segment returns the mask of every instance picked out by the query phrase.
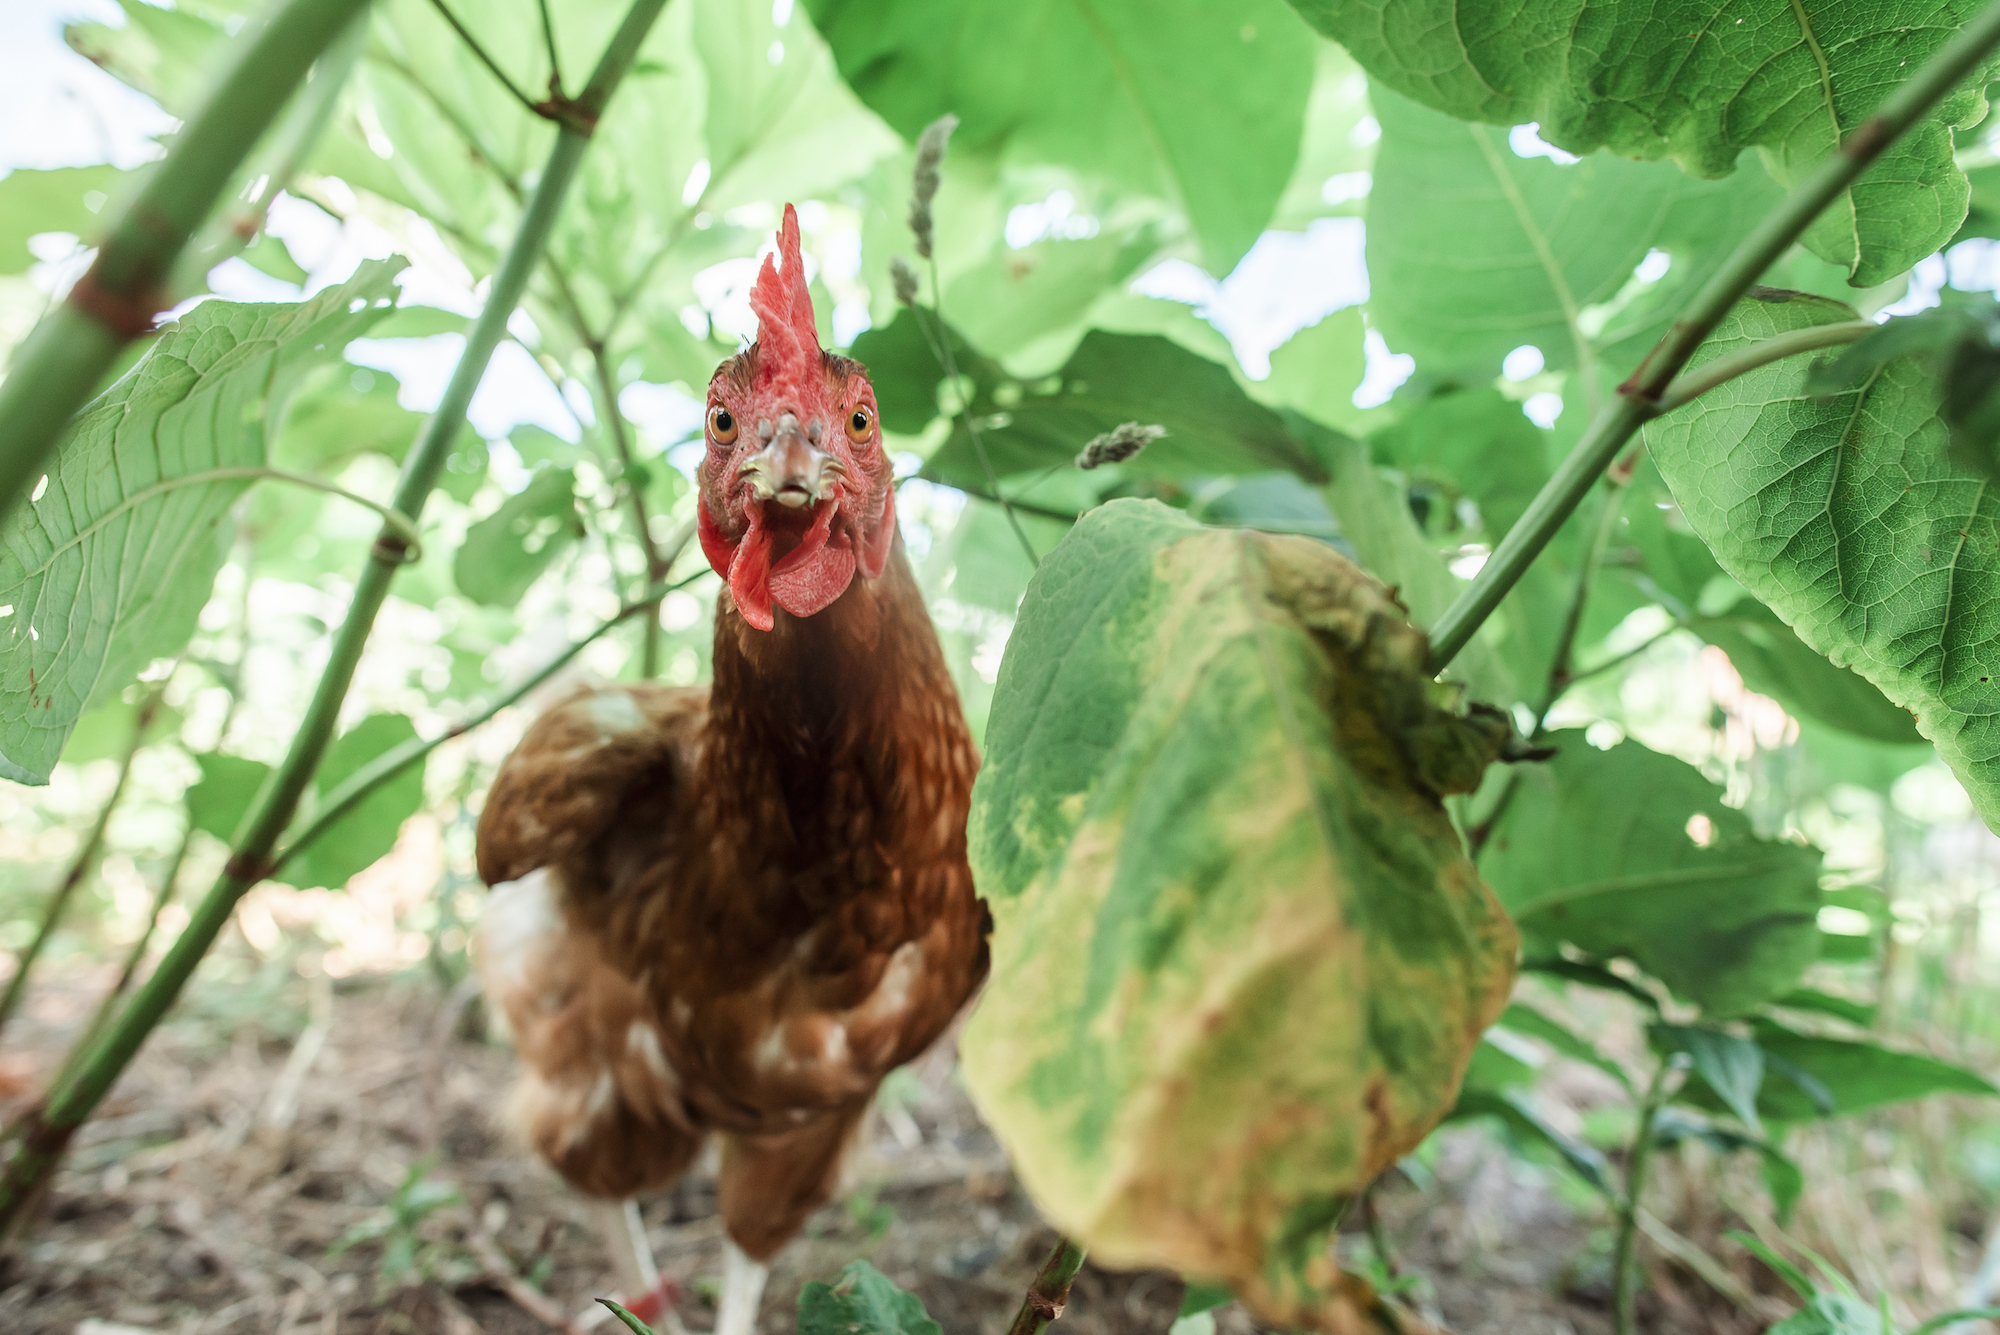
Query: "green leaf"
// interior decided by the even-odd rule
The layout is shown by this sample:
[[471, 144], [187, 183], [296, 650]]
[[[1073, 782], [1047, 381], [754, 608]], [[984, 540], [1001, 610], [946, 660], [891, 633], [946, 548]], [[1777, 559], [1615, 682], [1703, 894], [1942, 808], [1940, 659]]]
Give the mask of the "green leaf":
[[[77, 722], [61, 754], [63, 763], [78, 764], [103, 759], [122, 758], [131, 745], [138, 722], [138, 703], [126, 698], [144, 688], [133, 688], [106, 701], [82, 716]], [[153, 716], [140, 745], [151, 745], [177, 734], [183, 720], [183, 712], [156, 701]]]
[[400, 462], [409, 450], [424, 417], [401, 407], [397, 400], [400, 384], [387, 372], [340, 363], [317, 371], [296, 396], [272, 451], [273, 466], [308, 473], [331, 471], [362, 452], [372, 452]]
[[1205, 528], [1158, 504], [1120, 499], [1087, 513], [1041, 565], [1023, 603], [1000, 670], [968, 834], [971, 862], [995, 916], [993, 975], [962, 1041], [968, 1084], [1045, 1215], [1112, 1266], [1158, 1265], [1226, 1281], [1262, 1320], [1293, 1327], [1329, 1300], [1315, 1257], [1346, 1196], [1415, 1145], [1450, 1107], [1479, 1034], [1504, 1003], [1514, 956], [1513, 932], [1471, 870], [1437, 794], [1473, 787], [1507, 730], [1486, 715], [1469, 721], [1434, 708], [1422, 641], [1379, 583], [1314, 539]]
[[35, 262], [26, 242], [37, 233], [71, 232], [87, 244], [94, 243], [108, 216], [103, 211], [110, 197], [120, 192], [130, 173], [107, 165], [38, 170], [18, 168], [0, 179], [0, 274], [22, 274]]
[[1227, 1285], [1209, 1281], [1191, 1279], [1186, 1282], [1182, 1301], [1177, 1312], [1177, 1318], [1185, 1318], [1211, 1311], [1234, 1300], [1234, 1295]]
[[1803, 1035], [1765, 1018], [1754, 1022], [1755, 1038], [1773, 1069], [1781, 1061], [1814, 1079], [1832, 1099], [1832, 1109], [1822, 1109], [1797, 1080], [1763, 1082], [1757, 1101], [1763, 1117], [1784, 1121], [1801, 1121], [1828, 1115], [1845, 1115], [1903, 1100], [1947, 1093], [1988, 1096], [2000, 1093], [1992, 1083], [1973, 1071], [1920, 1054], [1899, 1052], [1874, 1043]]
[[1789, 711], [1872, 741], [1896, 746], [1923, 743], [1909, 712], [1891, 703], [1866, 679], [1807, 647], [1787, 624], [1755, 598], [1743, 597], [1721, 615], [1694, 617], [1687, 628], [1723, 650], [1751, 690], [1774, 698]]
[[227, 40], [223, 26], [184, 8], [168, 9], [139, 0], [118, 0], [126, 21], [121, 25], [79, 23], [65, 26], [65, 39], [76, 52], [139, 91], [152, 97], [177, 118], [187, 119], [211, 90], [213, 69]]
[[[1898, 84], [1948, 41], [1959, 25], [1980, 8], [1979, 0], [1886, 0], [1861, 6], [1842, 0], [1803, 0], [1779, 8], [1746, 0], [1556, 0], [1528, 7], [1506, 0], [1292, 0], [1309, 22], [1342, 45], [1372, 77], [1403, 95], [1461, 119], [1508, 126], [1535, 121], [1544, 140], [1580, 155], [1602, 147], [1627, 158], [1672, 158], [1694, 177], [1721, 178], [1754, 146], [1779, 185], [1792, 186], [1838, 147]], [[1874, 169], [1833, 204], [1804, 238], [1808, 247], [1865, 287], [1901, 272], [1948, 241], [1966, 214], [1969, 185], [1954, 160], [1950, 127], [1974, 125], [1985, 113], [1983, 90], [1995, 67], [1992, 57], [1885, 153]]]
[[1560, 1054], [1593, 1066], [1610, 1076], [1630, 1092], [1634, 1086], [1624, 1068], [1605, 1055], [1590, 1041], [1542, 1012], [1518, 1002], [1509, 1005], [1496, 1023], [1500, 1026], [1547, 1043]]
[[[294, 885], [342, 888], [355, 875], [392, 850], [404, 822], [422, 806], [424, 765], [420, 761], [372, 791], [284, 867], [281, 876]], [[344, 780], [387, 751], [415, 739], [416, 731], [408, 718], [398, 714], [377, 714], [366, 717], [331, 743], [312, 783], [313, 805], [319, 804]], [[313, 818], [310, 808], [300, 821], [301, 825]]]
[[1755, 1105], [1764, 1074], [1763, 1053], [1754, 1042], [1719, 1030], [1703, 1027], [1659, 1023], [1649, 1027], [1648, 1036], [1656, 1050], [1665, 1053], [1686, 1053], [1692, 1060], [1695, 1071], [1753, 1134], [1763, 1134]]
[[1767, 1141], [1732, 1130], [1684, 1107], [1669, 1105], [1656, 1113], [1653, 1128], [1653, 1143], [1660, 1148], [1671, 1148], [1688, 1139], [1699, 1139], [1726, 1155], [1746, 1149], [1756, 1151], [1762, 1160], [1760, 1166], [1779, 1218], [1786, 1219], [1803, 1189], [1803, 1172], [1796, 1163]]
[[1882, 1315], [1874, 1308], [1852, 1294], [1824, 1291], [1814, 1293], [1801, 1309], [1768, 1329], [1767, 1335], [1886, 1335]]
[[240, 257], [259, 271], [287, 283], [303, 287], [310, 276], [293, 258], [284, 242], [266, 232], [242, 251]]
[[652, 1328], [617, 1302], [606, 1297], [595, 1300], [610, 1311], [617, 1320], [636, 1335], [654, 1335]]
[[1530, 938], [1564, 939], [1599, 957], [1626, 956], [1713, 1015], [1736, 1015], [1788, 989], [1819, 953], [1818, 850], [1755, 837], [1744, 814], [1723, 804], [1721, 792], [1691, 766], [1631, 742], [1599, 752], [1574, 732], [1553, 735], [1560, 752], [1546, 765], [1522, 767], [1518, 790], [1491, 837], [1481, 863], [1482, 872]]
[[[1515, 155], [1505, 129], [1453, 119], [1376, 85], [1371, 96], [1382, 130], [1368, 203], [1367, 265], [1371, 280], [1370, 314], [1393, 349], [1413, 354], [1424, 375], [1479, 384], [1492, 381], [1509, 351], [1524, 344], [1539, 347], [1550, 370], [1598, 363], [1597, 343], [1637, 359], [1740, 238], [1782, 195], [1761, 173], [1741, 173], [1725, 181], [1699, 181], [1672, 167], [1599, 152], [1571, 165]], [[1665, 276], [1642, 290], [1633, 270], [1656, 248], [1673, 260]]]
[[1259, 401], [1275, 408], [1290, 407], [1323, 425], [1350, 432], [1365, 430], [1384, 410], [1355, 408], [1352, 399], [1366, 372], [1365, 329], [1361, 306], [1351, 306], [1335, 312], [1297, 332], [1270, 355], [1270, 375], [1262, 382], [1253, 382], [1248, 391]]
[[1477, 1116], [1495, 1116], [1511, 1133], [1530, 1144], [1540, 1144], [1554, 1151], [1559, 1158], [1588, 1185], [1615, 1203], [1620, 1194], [1607, 1160], [1593, 1147], [1562, 1133], [1544, 1119], [1518, 1091], [1476, 1088], [1469, 1080], [1449, 1118], [1454, 1121]]
[[210, 753], [194, 756], [202, 777], [184, 793], [191, 828], [201, 830], [226, 843], [231, 843], [258, 792], [270, 774], [270, 766], [261, 762], [220, 753]]
[[78, 414], [58, 447], [43, 496], [8, 517], [0, 537], [0, 640], [0, 778], [43, 784], [72, 726], [90, 702], [122, 687], [152, 658], [177, 652], [185, 643], [225, 556], [230, 534], [229, 511], [250, 480], [229, 478], [175, 483], [219, 468], [265, 465], [289, 398], [312, 368], [330, 361], [388, 311], [401, 261], [365, 262], [350, 281], [299, 304], [201, 303], [161, 333], [132, 370]]
[[[1279, 414], [1248, 398], [1227, 370], [1164, 337], [1114, 334], [1094, 330], [1087, 335], [1057, 375], [1025, 385], [994, 374], [980, 381], [971, 410], [986, 421], [981, 438], [1000, 477], [1070, 463], [1092, 438], [1130, 420], [1165, 427], [1168, 434], [1120, 469], [1125, 475], [1175, 478], [1288, 470], [1315, 484], [1328, 480], [1327, 465], [1290, 431]], [[982, 492], [990, 487], [962, 418], [923, 470], [927, 478]], [[961, 373], [976, 374], [962, 361]]]
[[[2000, 674], [1990, 659], [2000, 626], [2000, 504], [1985, 481], [1949, 463], [1936, 380], [1912, 359], [1891, 362], [1861, 388], [1827, 398], [1807, 392], [1808, 358], [1795, 357], [1758, 369], [1719, 388], [1649, 429], [1650, 450], [1687, 520], [1731, 575], [1788, 622], [1808, 646], [1869, 679], [1891, 701], [1915, 713], [1919, 731], [1936, 744], [1989, 824], [2000, 824]], [[1697, 365], [1785, 331], [1854, 318], [1852, 310], [1828, 300], [1764, 289], [1742, 302], [1697, 355]]]
[[804, 1285], [798, 1299], [798, 1335], [941, 1335], [941, 1327], [926, 1312], [920, 1300], [900, 1288], [865, 1261], [849, 1262], [832, 1285], [817, 1280]]
[[1807, 384], [1818, 393], [1833, 393], [1856, 387], [1889, 362], [1907, 356], [1920, 358], [1938, 377], [1942, 386], [1941, 414], [1951, 429], [1952, 462], [1990, 481], [2000, 480], [2000, 303], [1985, 294], [1957, 299], [1911, 316], [1894, 318], [1858, 341], [1834, 361], [1817, 365]]
[[1831, 1015], [1861, 1027], [1872, 1026], [1878, 1007], [1873, 1003], [1860, 1003], [1813, 988], [1796, 988], [1774, 999], [1771, 1004], [1792, 1009], [1809, 1010]]
[[1211, 274], [1230, 272], [1271, 218], [1298, 157], [1305, 111], [1314, 76], [1314, 42], [1292, 13], [1274, 0], [1218, 6], [1190, 1], [1099, 0], [1088, 7], [1045, 0], [1025, 7], [1005, 0], [966, 0], [943, 15], [926, 0], [807, 0], [806, 7], [830, 43], [842, 74], [867, 104], [909, 141], [947, 111], [961, 118], [953, 150], [993, 154], [1006, 161], [1058, 164], [1167, 201], [1184, 211]]
[[568, 468], [545, 468], [535, 473], [526, 486], [489, 516], [471, 526], [453, 561], [453, 576], [459, 590], [479, 603], [511, 608], [558, 555], [583, 534], [574, 495], [575, 478]]

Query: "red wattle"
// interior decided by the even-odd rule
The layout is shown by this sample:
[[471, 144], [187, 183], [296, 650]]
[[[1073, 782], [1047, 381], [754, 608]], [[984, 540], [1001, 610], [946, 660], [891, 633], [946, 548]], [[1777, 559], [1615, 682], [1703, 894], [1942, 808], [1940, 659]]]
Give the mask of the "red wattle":
[[727, 577], [737, 607], [747, 623], [756, 629], [769, 631], [774, 625], [769, 584], [771, 537], [754, 511], [746, 508], [749, 519], [748, 529], [736, 548]]
[[771, 569], [767, 590], [774, 601], [794, 616], [807, 617], [822, 610], [844, 593], [854, 576], [856, 561], [846, 534], [831, 535], [831, 524], [840, 502], [822, 503], [799, 545]]

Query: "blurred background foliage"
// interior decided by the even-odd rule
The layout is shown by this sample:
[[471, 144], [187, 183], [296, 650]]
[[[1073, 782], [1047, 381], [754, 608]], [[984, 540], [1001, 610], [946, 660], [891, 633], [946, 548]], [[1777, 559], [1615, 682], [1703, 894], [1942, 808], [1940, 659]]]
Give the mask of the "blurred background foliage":
[[[1691, 290], [1781, 192], [1753, 159], [1718, 181], [1600, 151], [1578, 161], [1523, 127], [1471, 126], [1379, 86], [1279, 0], [1220, 8], [1109, 3], [1028, 25], [990, 4], [949, 25], [920, 0], [675, 0], [621, 93], [424, 519], [422, 560], [400, 577], [360, 671], [319, 791], [411, 735], [433, 736], [613, 613], [689, 519], [706, 377], [755, 330], [746, 293], [785, 201], [798, 202], [822, 339], [870, 366], [898, 468], [901, 526], [976, 731], [1031, 567], [1088, 507], [1121, 495], [1157, 499], [1207, 523], [1303, 534], [1334, 544], [1395, 585], [1421, 625], [1440, 613]], [[1902, 709], [1817, 654], [1719, 568], [1642, 454], [1618, 512], [1582, 511], [1456, 665], [1460, 680], [1562, 746], [1553, 765], [1497, 775], [1458, 812], [1530, 944], [1518, 1002], [1477, 1058], [1461, 1111], [1566, 1184], [1580, 1213], [1603, 1212], [1604, 1156], [1629, 1144], [1645, 1069], [1679, 1052], [1692, 1074], [1660, 1137], [1676, 1151], [1667, 1187], [1781, 1245], [1795, 1236], [1909, 1315], [1991, 1295], [2000, 1279], [2000, 1133], [1983, 1103], [1915, 1095], [1978, 1092], [2000, 1063], [1999, 935], [1987, 918], [2000, 847]], [[214, 517], [214, 582], [98, 678], [45, 788], [0, 785], [0, 949], [27, 947], [51, 890], [83, 859], [89, 871], [47, 961], [80, 968], [169, 942], [186, 911], [162, 896], [205, 881], [298, 717], [377, 519], [335, 495], [262, 483]], [[403, 257], [396, 304], [302, 378], [270, 443], [270, 464], [381, 497], [445, 378], [554, 129], [524, 112], [424, 0], [382, 0], [310, 150], [252, 159], [239, 195], [264, 203], [254, 235], [217, 234], [182, 276], [182, 304], [298, 302], [353, 279], [362, 261]], [[521, 709], [439, 750], [241, 908], [181, 1024], [261, 1020], [270, 977], [431, 971], [454, 983], [481, 894], [470, 861], [478, 794], [531, 712]], [[86, 264], [96, 218], [140, 178], [249, 7], [226, 0], [119, 0], [64, 28], [76, 94], [7, 120], [0, 192], [0, 350], [14, 346]], [[1974, 206], [1958, 237], [1896, 278], [1864, 290], [1802, 248], [1769, 281], [1900, 314], [2000, 284], [2000, 157], [1982, 127], [1958, 135]], [[953, 332], [957, 376], [948, 378], [888, 274], [914, 248], [905, 222], [915, 134], [946, 111], [960, 117], [936, 206], [936, 255], [922, 292]], [[669, 595], [656, 630], [661, 680], [705, 679], [715, 580]], [[494, 60], [532, 94], [550, 77], [534, 4], [492, 0], [472, 22]], [[567, 0], [553, 6], [558, 49], [580, 71], [620, 6]], [[1169, 433], [1131, 461], [1081, 473], [1070, 460], [1091, 436], [1132, 419]], [[644, 636], [633, 628], [592, 644], [578, 670], [634, 677]], [[1594, 572], [1564, 667], [1564, 627], [1583, 573]], [[6, 21], [11, 33], [70, 12], [57, 5]], [[90, 831], [130, 765], [99, 846]]]

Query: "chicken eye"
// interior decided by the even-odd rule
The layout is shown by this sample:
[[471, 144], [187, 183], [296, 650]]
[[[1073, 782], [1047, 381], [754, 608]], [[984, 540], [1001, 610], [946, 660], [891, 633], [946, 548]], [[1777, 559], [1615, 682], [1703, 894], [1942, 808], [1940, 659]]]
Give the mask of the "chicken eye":
[[857, 443], [864, 443], [870, 438], [872, 430], [872, 416], [864, 406], [854, 410], [847, 422], [847, 432], [851, 440]]
[[734, 442], [738, 433], [738, 426], [733, 416], [727, 408], [718, 405], [711, 409], [709, 416], [709, 427], [712, 438], [717, 442], [725, 445]]

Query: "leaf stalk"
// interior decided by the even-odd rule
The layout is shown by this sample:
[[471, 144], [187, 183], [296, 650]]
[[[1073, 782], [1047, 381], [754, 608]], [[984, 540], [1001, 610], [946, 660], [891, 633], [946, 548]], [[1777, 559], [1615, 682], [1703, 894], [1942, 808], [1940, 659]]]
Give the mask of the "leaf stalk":
[[1969, 74], [2000, 41], [2000, 2], [1987, 6], [1889, 98], [1745, 237], [1694, 297], [1682, 315], [1618, 391], [1617, 399], [1596, 414], [1580, 441], [1541, 490], [1473, 581], [1432, 628], [1430, 671], [1443, 671], [1526, 571], [1629, 440], [1647, 422], [1714, 385], [1687, 386], [1677, 395], [1672, 387], [1696, 351], [1767, 268], [1794, 244], [1816, 217], [1847, 188], [1907, 129]]

